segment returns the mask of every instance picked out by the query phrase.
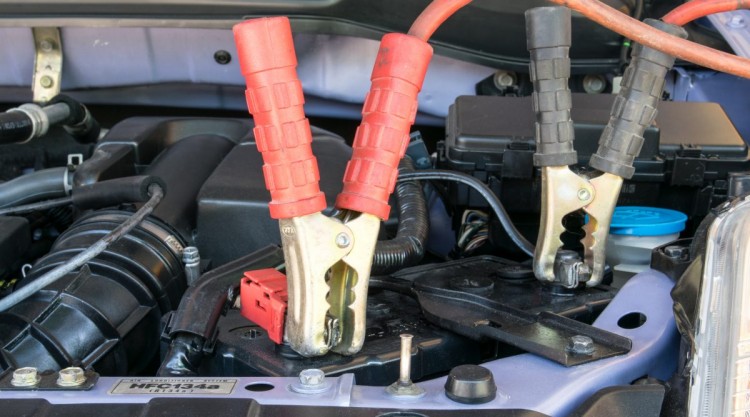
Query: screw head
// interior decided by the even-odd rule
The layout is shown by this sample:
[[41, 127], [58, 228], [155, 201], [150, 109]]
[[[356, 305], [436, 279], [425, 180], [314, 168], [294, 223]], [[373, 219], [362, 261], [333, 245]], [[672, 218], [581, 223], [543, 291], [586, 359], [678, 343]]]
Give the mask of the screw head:
[[340, 248], [344, 248], [348, 247], [351, 243], [350, 237], [345, 233], [339, 233], [336, 237], [335, 241], [336, 245]]
[[81, 386], [86, 380], [85, 374], [83, 369], [79, 367], [68, 367], [59, 371], [57, 382], [56, 382], [58, 386], [67, 387]]
[[591, 199], [591, 192], [588, 190], [584, 188], [578, 190], [577, 195], [580, 201], [587, 201]]
[[16, 387], [27, 387], [36, 386], [39, 382], [41, 378], [38, 374], [37, 368], [31, 367], [23, 367], [15, 370], [12, 377], [11, 384]]
[[44, 75], [46, 76], [41, 77], [40, 81], [40, 85], [44, 88], [50, 88], [54, 85], [54, 81], [51, 77]]
[[322, 370], [318, 369], [306, 369], [300, 372], [299, 377], [300, 384], [305, 387], [316, 387], [324, 384], [325, 378], [325, 374]]
[[590, 337], [582, 335], [577, 335], [570, 338], [568, 345], [568, 351], [574, 354], [585, 355], [589, 355], [593, 354], [595, 350], [595, 346], [593, 341]]

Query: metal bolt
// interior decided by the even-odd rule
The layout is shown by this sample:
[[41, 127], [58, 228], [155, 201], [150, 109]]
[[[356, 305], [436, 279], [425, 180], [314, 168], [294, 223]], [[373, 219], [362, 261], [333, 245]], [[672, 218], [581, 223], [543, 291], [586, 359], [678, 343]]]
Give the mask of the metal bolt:
[[504, 71], [497, 71], [494, 76], [493, 80], [496, 86], [500, 89], [513, 86], [516, 82], [516, 78], [515, 74], [510, 72]]
[[188, 246], [183, 249], [182, 256], [182, 260], [185, 266], [185, 274], [188, 285], [194, 284], [201, 276], [200, 264], [201, 260], [198, 248], [193, 246]]
[[594, 341], [590, 337], [582, 335], [577, 335], [570, 338], [568, 346], [568, 351], [574, 354], [585, 355], [590, 355], [594, 353], [595, 349]]
[[318, 369], [306, 369], [300, 372], [299, 377], [300, 384], [304, 387], [317, 387], [323, 385], [325, 381], [325, 374], [322, 370]]
[[410, 377], [411, 365], [411, 351], [413, 335], [409, 334], [401, 334], [400, 371], [399, 379], [395, 382], [386, 388], [386, 392], [390, 395], [402, 398], [419, 398], [425, 395], [425, 390], [412, 382]]
[[675, 259], [681, 259], [687, 255], [688, 248], [686, 247], [674, 245], [671, 245], [664, 248], [664, 253], [669, 257]]
[[603, 93], [606, 87], [606, 82], [603, 76], [599, 75], [594, 75], [590, 74], [583, 77], [583, 88], [586, 93], [591, 94], [596, 94]]
[[577, 195], [580, 201], [586, 201], [590, 200], [591, 196], [591, 192], [588, 190], [584, 188], [578, 190]]
[[44, 88], [51, 88], [54, 84], [54, 80], [49, 76], [42, 76], [40, 80], [40, 85]]
[[745, 26], [745, 20], [743, 16], [739, 15], [733, 15], [729, 21], [727, 25], [733, 28], [741, 28]]
[[351, 241], [349, 237], [346, 233], [339, 233], [336, 237], [335, 241], [337, 246], [340, 248], [344, 248], [348, 247], [351, 243]]
[[53, 50], [54, 48], [54, 41], [49, 39], [45, 39], [40, 42], [39, 46], [41, 50], [45, 52], [49, 52]]
[[584, 282], [588, 281], [591, 277], [593, 273], [591, 266], [587, 264], [582, 262], [577, 265], [576, 270], [578, 277], [578, 282]]
[[86, 377], [83, 369], [79, 367], [70, 367], [63, 369], [59, 372], [57, 381], [56, 382], [58, 386], [67, 387], [73, 387], [82, 385], [86, 381]]
[[200, 261], [200, 256], [198, 248], [193, 246], [188, 246], [183, 249], [182, 257], [183, 263], [188, 264], [192, 264]]
[[37, 368], [32, 367], [21, 367], [23, 368], [16, 369], [13, 373], [11, 384], [16, 387], [27, 387], [36, 386], [39, 382], [41, 378], [39, 377]]
[[410, 374], [411, 366], [411, 349], [412, 345], [413, 335], [409, 334], [401, 334], [400, 337], [401, 341], [400, 364], [400, 370], [399, 383], [404, 384], [411, 384]]

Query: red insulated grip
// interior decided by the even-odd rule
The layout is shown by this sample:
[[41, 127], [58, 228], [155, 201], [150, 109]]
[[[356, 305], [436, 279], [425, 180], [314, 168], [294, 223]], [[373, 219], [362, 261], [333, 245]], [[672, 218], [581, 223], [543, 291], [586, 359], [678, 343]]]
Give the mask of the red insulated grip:
[[394, 189], [398, 174], [398, 164], [408, 146], [410, 129], [414, 122], [418, 106], [417, 97], [422, 85], [432, 53], [432, 46], [416, 37], [403, 34], [390, 33], [383, 37], [371, 77], [372, 84], [364, 104], [362, 121], [356, 133], [353, 145], [353, 156], [346, 169], [343, 191], [337, 196], [336, 204], [338, 208], [368, 213], [384, 219], [388, 219], [390, 208], [387, 200]]
[[318, 212], [326, 208], [325, 198], [318, 185], [319, 177], [318, 165], [311, 148], [312, 137], [308, 119], [305, 117], [303, 108], [304, 100], [301, 84], [296, 73], [297, 62], [289, 20], [285, 17], [251, 19], [233, 27], [241, 70], [247, 85], [246, 96], [247, 106], [255, 121], [254, 134], [258, 149], [262, 154], [264, 163], [263, 170], [267, 189], [271, 192], [270, 213], [275, 219], [296, 217]]

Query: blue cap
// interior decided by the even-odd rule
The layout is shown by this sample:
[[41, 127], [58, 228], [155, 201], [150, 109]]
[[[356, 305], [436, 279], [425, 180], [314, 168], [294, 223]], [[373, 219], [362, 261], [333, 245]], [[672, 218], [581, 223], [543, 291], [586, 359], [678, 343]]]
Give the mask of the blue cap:
[[652, 207], [630, 206], [624, 206], [615, 208], [610, 228], [610, 234], [617, 235], [651, 236], [666, 235], [680, 232], [685, 229], [686, 215], [678, 211]]

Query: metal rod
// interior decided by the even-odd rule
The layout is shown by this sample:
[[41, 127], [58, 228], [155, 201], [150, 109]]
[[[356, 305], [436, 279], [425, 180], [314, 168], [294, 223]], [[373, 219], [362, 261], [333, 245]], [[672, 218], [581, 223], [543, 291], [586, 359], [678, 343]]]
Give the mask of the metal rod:
[[400, 371], [399, 384], [411, 384], [410, 372], [411, 370], [411, 351], [413, 335], [409, 334], [400, 334], [401, 342], [400, 367]]

